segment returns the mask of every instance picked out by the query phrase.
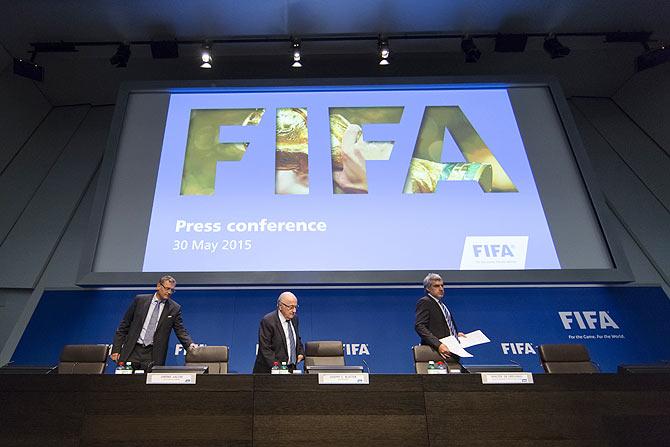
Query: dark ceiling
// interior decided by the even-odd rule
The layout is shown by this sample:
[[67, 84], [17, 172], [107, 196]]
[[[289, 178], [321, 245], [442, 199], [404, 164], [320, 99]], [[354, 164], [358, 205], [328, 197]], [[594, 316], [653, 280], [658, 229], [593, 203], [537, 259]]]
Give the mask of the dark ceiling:
[[[31, 42], [48, 41], [145, 41], [161, 39], [199, 40], [249, 36], [308, 36], [338, 34], [391, 34], [436, 32], [460, 34], [499, 33], [571, 33], [625, 31], [650, 31], [655, 41], [670, 39], [670, 1], [578, 0], [551, 1], [543, 0], [494, 1], [474, 0], [337, 0], [290, 0], [272, 1], [250, 0], [169, 0], [115, 1], [31, 0], [17, 1], [1, 0], [2, 21], [0, 40], [6, 51], [0, 53], [0, 69], [9, 65], [12, 57], [27, 57]], [[285, 62], [291, 51], [286, 43], [215, 44], [216, 69], [203, 74], [194, 64], [199, 52], [199, 45], [180, 46], [180, 60], [153, 61], [147, 45], [134, 45], [127, 70], [114, 68], [107, 61], [116, 47], [79, 47], [77, 53], [39, 54], [35, 62], [45, 66], [45, 82], [38, 85], [54, 105], [81, 102], [103, 103], [114, 102], [114, 93], [121, 81], [139, 79], [217, 79], [229, 77], [276, 77], [296, 76]], [[542, 51], [542, 38], [530, 39], [524, 56], [493, 54], [493, 40], [479, 38], [476, 42], [484, 54], [478, 64], [464, 64], [458, 39], [445, 40], [425, 39], [412, 40], [392, 39], [390, 43], [398, 62], [384, 72], [392, 75], [433, 74], [467, 75], [474, 74], [526, 74], [549, 73], [560, 77], [569, 93], [609, 94], [634, 73], [633, 59], [643, 50], [640, 45], [607, 46], [601, 36], [592, 38], [569, 38], [561, 39], [574, 50], [567, 59], [552, 61]], [[305, 68], [297, 76], [375, 76], [376, 40], [362, 41], [304, 42]], [[362, 70], [355, 67], [369, 59], [372, 68]], [[604, 75], [610, 78], [605, 82], [595, 80]]]

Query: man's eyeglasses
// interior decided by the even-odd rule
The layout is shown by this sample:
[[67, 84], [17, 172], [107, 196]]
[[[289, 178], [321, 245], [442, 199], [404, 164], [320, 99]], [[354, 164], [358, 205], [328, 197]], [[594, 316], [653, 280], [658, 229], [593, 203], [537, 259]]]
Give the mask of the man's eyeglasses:
[[172, 294], [175, 293], [176, 289], [176, 287], [166, 287], [164, 284], [160, 283], [159, 284], [168, 294]]
[[279, 303], [288, 309], [291, 310], [297, 310], [299, 307], [299, 305], [288, 305], [282, 302]]

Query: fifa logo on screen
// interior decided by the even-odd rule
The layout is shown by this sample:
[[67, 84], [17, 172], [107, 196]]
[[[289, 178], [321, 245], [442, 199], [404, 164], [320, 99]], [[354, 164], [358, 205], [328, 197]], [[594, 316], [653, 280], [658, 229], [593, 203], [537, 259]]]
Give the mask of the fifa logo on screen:
[[572, 330], [575, 323], [579, 329], [619, 329], [619, 325], [614, 320], [607, 311], [559, 311], [558, 313], [565, 330]]
[[494, 258], [503, 257], [513, 257], [515, 256], [510, 245], [506, 244], [474, 244], [472, 246], [475, 257], [490, 257]]
[[[368, 184], [366, 162], [389, 160], [396, 141], [367, 141], [363, 134], [363, 126], [374, 124], [399, 124], [405, 107], [386, 106], [382, 107], [329, 107], [330, 147], [311, 147], [307, 123], [311, 119], [307, 108], [277, 108], [273, 118], [267, 118], [266, 108], [246, 109], [191, 109], [180, 192], [183, 196], [215, 194], [216, 163], [241, 161], [247, 151], [258, 150], [266, 152], [275, 159], [275, 194], [309, 194], [310, 171], [309, 166], [310, 151], [328, 151], [330, 156], [333, 194], [366, 194], [375, 186]], [[426, 106], [420, 126], [416, 131], [416, 142], [403, 184], [398, 184], [398, 191], [407, 194], [435, 192], [442, 181], [473, 181], [478, 183], [483, 192], [517, 192], [517, 188], [459, 106]], [[226, 126], [256, 126], [268, 119], [275, 119], [274, 134], [275, 147], [268, 149], [253, 141], [226, 141]], [[442, 162], [443, 142], [447, 130], [466, 161]], [[269, 125], [262, 130], [272, 131]]]
[[370, 355], [369, 349], [369, 345], [365, 343], [344, 343], [343, 348], [344, 354], [350, 356]]
[[513, 342], [502, 342], [501, 347], [503, 354], [527, 355], [529, 354], [536, 355], [536, 352], [531, 343]]

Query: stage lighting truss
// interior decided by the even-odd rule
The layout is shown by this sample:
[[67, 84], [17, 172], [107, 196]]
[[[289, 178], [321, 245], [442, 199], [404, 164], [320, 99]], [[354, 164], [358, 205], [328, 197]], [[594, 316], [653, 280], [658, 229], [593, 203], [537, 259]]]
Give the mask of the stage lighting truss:
[[[658, 41], [651, 40], [652, 32], [619, 32], [584, 32], [568, 33], [488, 34], [426, 33], [365, 34], [332, 34], [303, 36], [299, 39], [289, 36], [231, 36], [221, 39], [210, 39], [203, 41], [190, 40], [144, 41], [116, 42], [112, 41], [52, 42], [32, 42], [29, 54], [65, 52], [77, 52], [79, 46], [116, 46], [116, 51], [109, 60], [111, 65], [122, 68], [127, 66], [131, 54], [130, 45], [145, 45], [151, 47], [151, 54], [154, 59], [179, 58], [178, 47], [182, 45], [202, 45], [200, 68], [211, 69], [213, 65], [212, 45], [217, 44], [239, 45], [288, 42], [291, 46], [292, 68], [302, 68], [301, 43], [305, 41], [315, 42], [362, 41], [377, 41], [378, 65], [385, 66], [390, 64], [389, 39], [408, 40], [414, 39], [429, 40], [459, 39], [466, 63], [475, 63], [481, 58], [481, 52], [474, 42], [474, 38], [480, 39], [495, 39], [495, 52], [523, 52], [529, 37], [544, 37], [543, 48], [553, 58], [560, 58], [570, 55], [570, 48], [559, 42], [558, 37], [578, 37], [591, 38], [603, 35], [605, 43], [618, 42], [636, 42], [647, 46], [647, 51], [636, 59], [638, 71], [667, 61], [669, 57], [669, 50], [663, 46], [653, 50], [649, 49], [649, 43]], [[23, 59], [15, 58], [15, 73], [24, 76], [39, 80], [43, 79], [43, 68], [34, 64], [25, 63]]]

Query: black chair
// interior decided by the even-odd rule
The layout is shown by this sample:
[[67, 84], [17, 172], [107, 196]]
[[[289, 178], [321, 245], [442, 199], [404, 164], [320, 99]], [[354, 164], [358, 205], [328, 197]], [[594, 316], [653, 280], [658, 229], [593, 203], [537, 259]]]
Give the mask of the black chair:
[[186, 353], [186, 366], [208, 366], [208, 374], [227, 374], [228, 370], [229, 354], [229, 346], [200, 346], [193, 350]]
[[427, 374], [427, 368], [430, 361], [438, 362], [441, 361], [445, 363], [449, 372], [456, 370], [461, 371], [461, 365], [456, 361], [452, 359], [445, 359], [434, 349], [430, 346], [426, 345], [415, 345], [412, 349], [414, 358], [415, 372], [418, 374]]
[[313, 366], [344, 366], [345, 362], [342, 341], [312, 341], [305, 344], [305, 356], [304, 363], [306, 371], [309, 372], [309, 368]]
[[581, 344], [545, 344], [539, 346], [539, 354], [542, 365], [545, 371], [551, 374], [574, 373], [596, 373], [600, 372], [598, 367], [591, 361], [587, 348]]
[[58, 367], [58, 374], [103, 374], [105, 369], [107, 357], [109, 352], [109, 345], [103, 344], [95, 345], [65, 345], [60, 356]]

